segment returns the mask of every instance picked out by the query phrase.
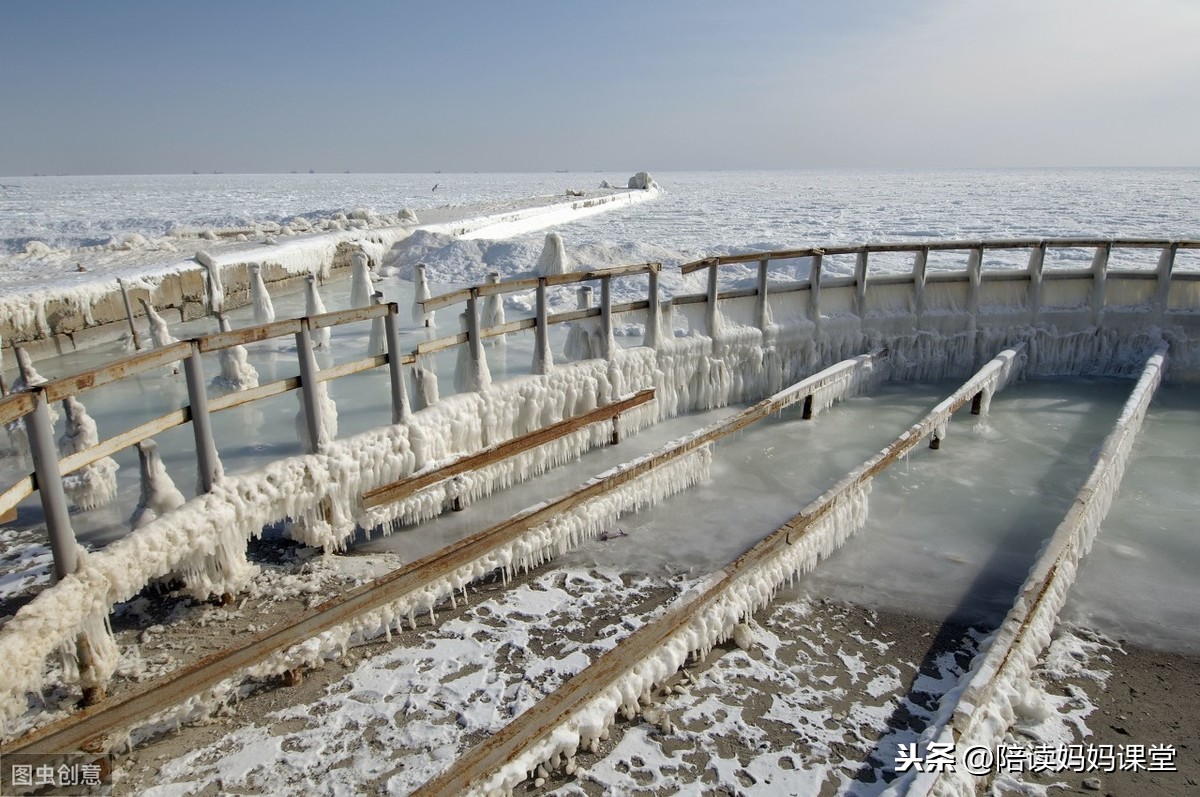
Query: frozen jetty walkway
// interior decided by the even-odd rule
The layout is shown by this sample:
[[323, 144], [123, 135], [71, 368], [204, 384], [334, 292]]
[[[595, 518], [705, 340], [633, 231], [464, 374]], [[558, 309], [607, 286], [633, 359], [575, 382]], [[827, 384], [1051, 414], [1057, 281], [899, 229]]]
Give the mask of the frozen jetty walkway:
[[[128, 334], [127, 317], [141, 319], [145, 314], [139, 301], [145, 299], [171, 323], [196, 319], [210, 312], [213, 294], [206, 269], [218, 269], [219, 291], [227, 309], [250, 303], [251, 267], [257, 267], [271, 292], [303, 289], [303, 277], [312, 274], [323, 280], [349, 271], [353, 252], [364, 252], [375, 269], [394, 245], [419, 230], [463, 238], [503, 238], [550, 227], [658, 197], [658, 188], [645, 189], [594, 189], [581, 196], [544, 196], [508, 201], [434, 208], [415, 213], [378, 214], [358, 211], [326, 221], [323, 229], [274, 225], [269, 233], [255, 229], [177, 235], [161, 241], [82, 249], [37, 251], [13, 257], [0, 272], [0, 344], [22, 344], [34, 359], [84, 348]], [[122, 295], [122, 283], [130, 300], [127, 308]]]

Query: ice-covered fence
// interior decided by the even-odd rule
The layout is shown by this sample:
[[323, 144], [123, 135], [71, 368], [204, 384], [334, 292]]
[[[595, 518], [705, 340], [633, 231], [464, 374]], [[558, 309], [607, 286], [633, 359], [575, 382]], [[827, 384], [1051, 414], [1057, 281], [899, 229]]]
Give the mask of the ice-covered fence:
[[[762, 331], [763, 337], [788, 327], [804, 327], [827, 360], [836, 357], [839, 350], [862, 339], [890, 346], [897, 362], [897, 377], [926, 378], [930, 362], [950, 362], [962, 372], [981, 362], [985, 352], [1017, 339], [1029, 342], [1030, 372], [1059, 375], [1103, 372], [1134, 376], [1141, 364], [1135, 358], [1162, 334], [1172, 344], [1173, 376], [1200, 375], [1200, 273], [1174, 270], [1179, 249], [1200, 249], [1200, 239], [1060, 238], [848, 244], [713, 257], [682, 265], [684, 275], [708, 270], [707, 292], [673, 297], [677, 306], [705, 306], [692, 326], [706, 336], [721, 332], [721, 321], [730, 316]], [[719, 291], [717, 273], [722, 267], [756, 273], [755, 286]], [[872, 255], [889, 257], [912, 254], [912, 269], [907, 273], [871, 271]], [[1156, 268], [1119, 268], [1109, 264], [1148, 250], [1158, 252]], [[1045, 268], [1048, 252], [1073, 260], [1091, 256], [1089, 268]], [[951, 271], [930, 269], [930, 253], [962, 257], [963, 267]], [[829, 258], [854, 256], [854, 267], [831, 272]], [[771, 273], [806, 271], [806, 278], [772, 283]], [[1008, 256], [1023, 251], [1028, 257], [1023, 269]], [[983, 268], [988, 255], [1005, 259], [998, 267]], [[911, 362], [911, 373], [904, 373], [903, 362]]]
[[[45, 445], [46, 434], [31, 435], [34, 471], [0, 493], [0, 517], [16, 507], [19, 502], [38, 490], [47, 521], [57, 573], [74, 572], [75, 542], [63, 496], [55, 489], [42, 489], [69, 475], [166, 430], [191, 423], [196, 443], [199, 477], [202, 493], [210, 490], [222, 471], [209, 424], [209, 414], [300, 388], [307, 420], [320, 426], [320, 404], [313, 392], [319, 383], [389, 364], [394, 385], [404, 386], [401, 365], [413, 362], [412, 355], [399, 351], [395, 334], [388, 337], [390, 348], [386, 354], [352, 362], [318, 373], [307, 367], [312, 348], [307, 342], [308, 331], [379, 317], [396, 318], [397, 306], [393, 304], [328, 313], [214, 334], [165, 346], [69, 377], [53, 380], [0, 399], [0, 423], [28, 418], [30, 427], [38, 431], [43, 424], [50, 430], [49, 405], [70, 397], [77, 397], [97, 387], [184, 361], [189, 404], [60, 459], [55, 447]], [[296, 335], [302, 376], [275, 381], [255, 388], [209, 399], [199, 355], [289, 334]], [[406, 412], [406, 393], [393, 391], [393, 415], [396, 419]]]
[[[646, 624], [496, 734], [474, 748], [414, 794], [424, 797], [509, 793], [540, 766], [557, 768], [572, 762], [579, 749], [595, 751], [619, 712], [632, 720], [650, 700], [654, 689], [684, 665], [690, 655], [704, 658], [716, 646], [731, 636], [735, 626], [768, 603], [777, 590], [799, 573], [809, 571], [866, 522], [869, 485], [873, 477], [919, 445], [921, 441], [945, 427], [953, 413], [982, 393], [1001, 389], [1020, 365], [1021, 345], [1002, 352], [945, 400], [881, 451], [848, 474], [787, 522], [674, 604], [665, 615]], [[762, 403], [766, 407], [779, 400], [792, 403], [810, 393], [815, 386], [808, 380]], [[837, 378], [828, 370], [812, 379]], [[742, 427], [735, 415], [726, 428]], [[834, 368], [854, 367], [843, 362]]]
[[1049, 639], [1083, 557], [1087, 554], [1115, 496], [1136, 437], [1164, 372], [1167, 348], [1163, 343], [1147, 362], [1112, 431], [1104, 441], [1096, 463], [1062, 523], [1055, 530], [1029, 574], [1008, 614], [974, 661], [956, 688], [946, 694], [933, 721], [917, 742], [923, 748], [932, 743], [941, 743], [956, 751], [956, 765], [934, 772], [911, 771], [888, 790], [891, 795], [976, 795], [976, 777], [962, 759], [966, 752], [978, 746], [994, 752], [1025, 700], [1031, 672]]
[[[611, 358], [614, 348], [612, 315], [645, 309], [648, 315], [647, 329], [658, 327], [659, 299], [658, 275], [662, 264], [652, 263], [621, 266], [476, 285], [437, 296], [419, 303], [426, 313], [465, 302], [466, 329], [458, 334], [428, 341], [419, 345], [416, 354], [425, 355], [464, 344], [468, 347], [470, 368], [477, 370], [484, 367], [483, 340], [527, 329], [535, 329], [534, 373], [545, 374], [553, 364], [548, 335], [550, 325], [596, 317], [600, 317], [601, 357]], [[536, 291], [535, 318], [514, 321], [486, 328], [480, 328], [479, 299], [530, 290]], [[546, 292], [547, 287], [580, 283], [599, 280], [601, 287], [601, 305], [550, 315], [548, 311]], [[614, 304], [611, 297], [611, 281], [614, 277], [649, 275], [648, 299]]]

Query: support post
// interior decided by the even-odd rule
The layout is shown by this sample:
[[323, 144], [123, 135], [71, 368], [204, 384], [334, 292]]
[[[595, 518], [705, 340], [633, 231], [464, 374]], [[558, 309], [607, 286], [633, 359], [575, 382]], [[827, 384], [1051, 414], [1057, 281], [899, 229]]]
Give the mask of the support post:
[[577, 292], [577, 309], [590, 309], [593, 305], [593, 289], [589, 286], [581, 286]]
[[919, 323], [925, 312], [926, 305], [925, 290], [928, 257], [929, 251], [928, 247], [922, 247], [915, 255], [912, 273], [913, 283], [913, 308]]
[[611, 360], [614, 354], [616, 344], [614, 338], [611, 311], [611, 276], [602, 276], [601, 281], [601, 335], [602, 357], [607, 360]]
[[802, 406], [802, 420], [811, 420], [814, 414], [813, 399], [813, 395], [809, 394], [804, 398]]
[[1047, 246], [1045, 241], [1041, 241], [1031, 252], [1028, 266], [1029, 284], [1028, 302], [1031, 314], [1031, 323], [1035, 323], [1041, 310], [1042, 294], [1042, 284], [1044, 261]]
[[1093, 325], [1099, 325], [1104, 310], [1106, 278], [1108, 263], [1111, 251], [1111, 243], [1106, 243], [1096, 248], [1092, 263], [1093, 287], [1091, 302]]
[[867, 283], [868, 252], [865, 248], [857, 254], [855, 269], [855, 281], [856, 313], [860, 318], [865, 317], [867, 309], [866, 297]]
[[134, 319], [134, 315], [127, 287], [122, 279], [118, 278], [118, 284], [120, 288], [135, 350], [141, 350], [141, 343]]
[[976, 416], [981, 415], [983, 398], [983, 392], [981, 391], [973, 396], [970, 410], [970, 414]]
[[190, 353], [184, 360], [185, 379], [188, 393], [192, 428], [196, 446], [199, 490], [203, 493], [209, 493], [221, 475], [222, 471], [213, 436], [207, 400], [206, 383], [203, 370], [199, 342], [196, 338], [190, 341]]
[[388, 357], [392, 404], [392, 424], [408, 423], [411, 419], [412, 412], [405, 383], [402, 361], [403, 355], [400, 345], [398, 318], [398, 304], [392, 301], [388, 306], [388, 312], [384, 319], [386, 344]]
[[537, 375], [548, 375], [553, 367], [553, 359], [549, 341], [549, 330], [546, 291], [546, 277], [539, 277], [536, 292], [536, 313], [535, 344], [533, 373]]
[[935, 431], [931, 436], [929, 448], [933, 450], [937, 450], [940, 449], [941, 440]]
[[660, 300], [659, 274], [657, 270], [651, 270], [648, 275], [649, 279], [647, 319], [643, 345], [656, 350], [661, 345], [661, 322], [662, 318]]
[[969, 281], [969, 289], [967, 306], [968, 312], [973, 318], [977, 318], [979, 310], [980, 290], [982, 271], [983, 248], [980, 244], [970, 250], [967, 268], [967, 273]]
[[809, 319], [817, 328], [815, 332], [819, 332], [821, 311], [820, 306], [821, 277], [823, 254], [819, 252], [812, 255], [811, 260], [809, 283], [810, 288], [808, 306], [808, 313]]
[[45, 518], [54, 565], [54, 574], [56, 582], [75, 572], [77, 566], [76, 553], [76, 540], [70, 521], [68, 504], [63, 485], [53, 434], [53, 424], [49, 412], [49, 404], [42, 386], [34, 386], [30, 390], [35, 393], [35, 407], [33, 412], [25, 416], [31, 453], [33, 460], [39, 495]]
[[768, 287], [768, 272], [770, 260], [764, 257], [758, 264], [756, 303], [755, 311], [756, 325], [764, 334], [770, 322]]
[[1157, 265], [1157, 281], [1156, 304], [1159, 313], [1166, 313], [1169, 308], [1169, 295], [1173, 269], [1178, 246], [1178, 242], [1172, 242], [1163, 249]]
[[300, 319], [301, 328], [295, 335], [299, 363], [301, 386], [301, 397], [310, 444], [309, 453], [319, 453], [322, 446], [322, 424], [320, 415], [321, 411], [317, 393], [317, 376], [318, 370], [311, 343], [310, 322], [306, 316]]
[[611, 436], [610, 441], [611, 445], [618, 445], [621, 440], [619, 423], [620, 415], [618, 414], [613, 416], [611, 423]]
[[718, 265], [715, 261], [708, 269], [708, 280], [706, 314], [706, 324], [708, 336], [715, 340], [718, 333]]
[[471, 369], [472, 390], [480, 390], [485, 386], [482, 377], [484, 354], [482, 341], [480, 334], [478, 307], [478, 287], [472, 287], [466, 304], [467, 330]]

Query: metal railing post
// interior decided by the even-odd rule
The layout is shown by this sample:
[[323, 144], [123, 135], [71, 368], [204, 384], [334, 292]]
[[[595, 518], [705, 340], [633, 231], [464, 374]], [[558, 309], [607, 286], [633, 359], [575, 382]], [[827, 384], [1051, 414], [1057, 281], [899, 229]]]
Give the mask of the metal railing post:
[[141, 350], [141, 343], [134, 319], [134, 314], [127, 287], [119, 277], [117, 281], [120, 288], [135, 350]]
[[979, 308], [982, 273], [983, 245], [977, 245], [970, 250], [967, 268], [967, 274], [969, 281], [969, 287], [967, 307], [968, 313], [974, 318], [978, 317]]
[[867, 286], [868, 258], [868, 252], [865, 248], [857, 253], [855, 267], [855, 299], [856, 313], [861, 319], [865, 316], [867, 308], [866, 296]]
[[1028, 302], [1031, 313], [1031, 323], [1035, 322], [1041, 311], [1044, 261], [1047, 245], [1043, 239], [1031, 252], [1028, 266], [1029, 282], [1029, 289]]
[[467, 302], [467, 344], [470, 356], [471, 384], [470, 389], [477, 391], [484, 389], [490, 382], [490, 376], [485, 379], [486, 364], [479, 324], [478, 301], [478, 287], [472, 287]]
[[823, 253], [813, 253], [811, 260], [809, 284], [808, 318], [814, 325], [814, 337], [819, 334], [821, 312], [820, 308], [821, 278]]
[[1091, 267], [1093, 278], [1093, 288], [1091, 300], [1092, 317], [1094, 326], [1099, 324], [1104, 310], [1106, 277], [1111, 248], [1111, 242], [1096, 248]]
[[295, 335], [300, 373], [302, 405], [309, 437], [309, 453], [319, 453], [323, 445], [321, 410], [317, 392], [317, 376], [318, 370], [311, 343], [310, 322], [306, 316], [300, 319], [301, 328]]
[[188, 393], [192, 428], [195, 440], [198, 470], [198, 485], [202, 493], [211, 492], [213, 486], [223, 473], [213, 437], [207, 400], [206, 385], [202, 364], [199, 341], [193, 338], [190, 343], [190, 353], [184, 360], [185, 379]]
[[405, 383], [402, 361], [403, 355], [400, 345], [398, 322], [398, 304], [392, 301], [388, 306], [388, 312], [384, 319], [386, 344], [388, 357], [392, 402], [392, 424], [408, 423], [411, 419], [412, 411]]
[[769, 258], [763, 258], [758, 265], [756, 302], [755, 317], [758, 328], [765, 333], [770, 321], [768, 286], [768, 278]]
[[49, 404], [43, 387], [35, 386], [30, 389], [35, 395], [35, 407], [33, 412], [25, 416], [31, 454], [33, 459], [38, 491], [46, 522], [53, 559], [55, 580], [60, 580], [75, 572], [77, 566], [76, 541], [69, 517], [69, 509], [61, 475], [53, 433], [53, 424], [49, 412]]
[[925, 292], [927, 265], [929, 251], [928, 247], [923, 247], [915, 254], [912, 273], [913, 283], [913, 307], [919, 323], [924, 314], [926, 305]]
[[718, 309], [718, 263], [714, 263], [708, 267], [708, 280], [706, 314], [706, 320], [707, 332], [710, 337], [715, 339], [718, 333], [719, 316]]
[[602, 358], [611, 359], [614, 353], [616, 344], [614, 340], [611, 310], [611, 276], [603, 276], [601, 280], [601, 336]]
[[546, 292], [546, 277], [539, 277], [536, 292], [536, 316], [534, 360], [532, 372], [537, 375], [548, 375], [553, 367], [553, 359], [549, 341], [549, 331]]
[[1157, 265], [1157, 281], [1156, 304], [1160, 313], [1165, 312], [1169, 309], [1169, 295], [1178, 242], [1172, 242], [1163, 249]]
[[657, 350], [661, 343], [661, 324], [662, 316], [659, 296], [660, 296], [659, 274], [657, 270], [651, 269], [648, 275], [649, 279], [647, 318], [643, 345]]

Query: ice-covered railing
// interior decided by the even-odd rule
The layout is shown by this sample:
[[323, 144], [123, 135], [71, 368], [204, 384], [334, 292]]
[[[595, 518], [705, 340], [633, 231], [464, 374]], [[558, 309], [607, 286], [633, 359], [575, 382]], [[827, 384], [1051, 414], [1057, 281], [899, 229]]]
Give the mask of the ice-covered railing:
[[[640, 264], [503, 281], [496, 281], [457, 290], [418, 302], [426, 313], [457, 304], [466, 303], [464, 331], [456, 335], [443, 337], [420, 344], [415, 352], [416, 356], [426, 355], [462, 344], [467, 345], [472, 372], [471, 380], [475, 385], [488, 380], [482, 345], [486, 339], [528, 329], [535, 329], [534, 373], [545, 374], [553, 363], [549, 339], [549, 325], [599, 316], [600, 320], [600, 356], [609, 359], [615, 346], [612, 319], [614, 314], [646, 309], [648, 316], [645, 346], [657, 346], [660, 310], [658, 274], [662, 270], [659, 262]], [[535, 317], [500, 324], [480, 329], [479, 299], [530, 290], [536, 291]], [[599, 281], [601, 299], [599, 308], [587, 307], [552, 315], [548, 313], [547, 287]], [[648, 299], [616, 304], [612, 302], [611, 282], [614, 277], [643, 275], [649, 276]]]
[[993, 754], [1018, 713], [1028, 705], [1029, 677], [1042, 651], [1048, 646], [1055, 623], [1084, 556], [1090, 549], [1118, 489], [1135, 440], [1165, 369], [1167, 346], [1163, 343], [1147, 362], [1111, 433], [1105, 440], [1091, 472], [1061, 524], [1056, 529], [1031, 569], [1010, 611], [957, 686], [943, 697], [938, 713], [919, 740], [922, 750], [931, 743], [939, 743], [955, 751], [955, 765], [926, 771], [913, 770], [892, 785], [888, 795], [976, 795], [976, 778], [991, 770], [991, 759], [981, 768], [977, 760], [972, 767], [965, 762], [968, 751], [982, 747]]
[[[708, 293], [673, 297], [674, 304], [707, 302], [712, 314], [718, 300], [756, 296], [758, 326], [769, 323], [768, 295], [808, 290], [810, 294], [808, 308], [811, 321], [818, 321], [821, 314], [821, 289], [853, 288], [855, 313], [865, 315], [870, 309], [867, 286], [912, 285], [910, 311], [920, 316], [927, 308], [927, 286], [950, 283], [969, 283], [966, 310], [978, 312], [985, 282], [1023, 282], [1029, 285], [1027, 304], [1036, 316], [1045, 304], [1043, 282], [1084, 278], [1093, 283], [1089, 304], [1094, 315], [1102, 312], [1111, 298], [1105, 286], [1111, 282], [1151, 282], [1152, 301], [1160, 311], [1197, 306], [1172, 293], [1172, 283], [1200, 283], [1200, 272], [1174, 272], [1176, 253], [1178, 249], [1200, 249], [1200, 239], [1171, 240], [1128, 238], [1056, 238], [1048, 239], [1005, 239], [970, 241], [897, 242], [838, 245], [710, 257], [681, 266], [684, 275], [708, 269]], [[718, 292], [717, 271], [722, 265], [758, 263], [757, 285], [752, 288]], [[1156, 271], [1109, 268], [1109, 263], [1113, 249], [1159, 249], [1160, 253]], [[1043, 270], [1047, 249], [1093, 249], [1091, 267], [1085, 270], [1073, 269]], [[810, 259], [809, 279], [770, 287], [769, 272], [772, 264], [799, 259]], [[986, 250], [1023, 250], [1030, 250], [1027, 269], [982, 270]], [[870, 255], [877, 253], [911, 253], [915, 256], [910, 273], [869, 273]], [[930, 252], [962, 252], [969, 256], [963, 272], [929, 272], [927, 266]], [[825, 256], [856, 255], [853, 276], [831, 277], [823, 274]]]

